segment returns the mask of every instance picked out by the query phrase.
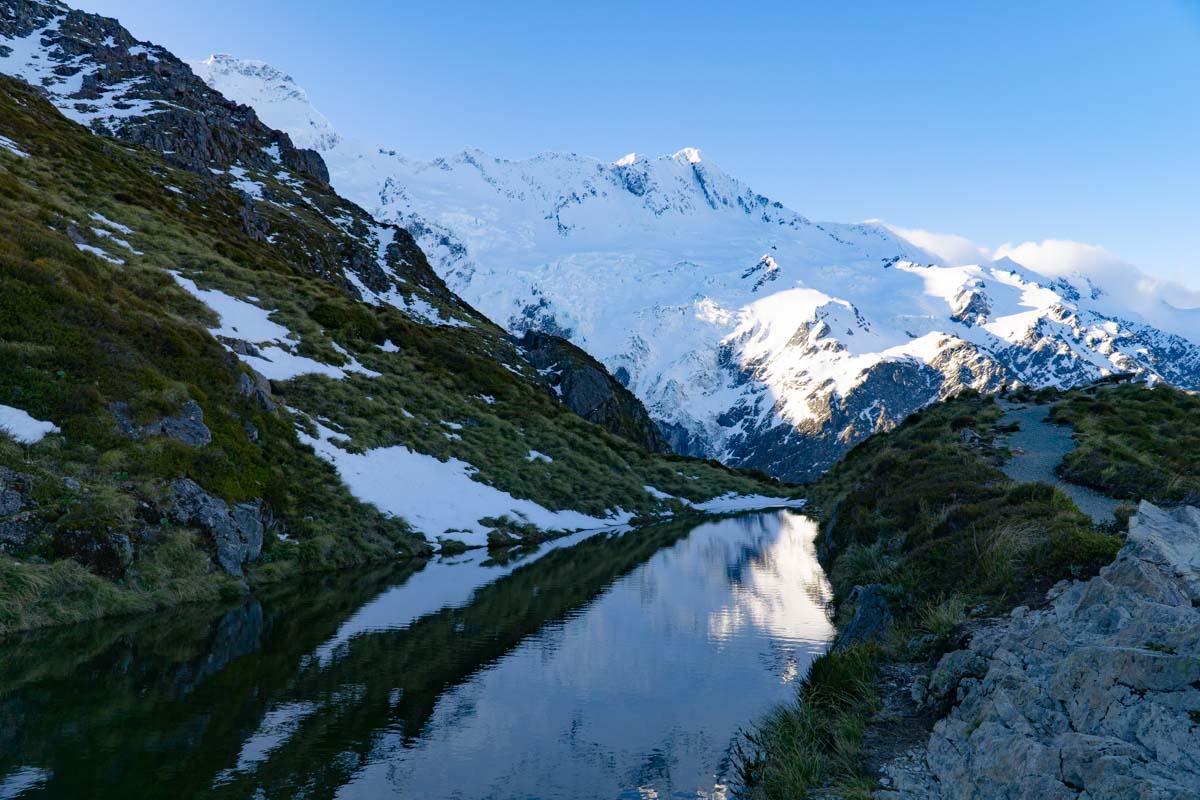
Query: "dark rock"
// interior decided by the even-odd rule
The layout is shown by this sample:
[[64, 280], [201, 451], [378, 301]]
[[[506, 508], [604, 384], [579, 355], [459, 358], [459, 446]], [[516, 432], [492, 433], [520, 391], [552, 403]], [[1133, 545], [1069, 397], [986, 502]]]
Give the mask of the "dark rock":
[[217, 562], [226, 572], [237, 577], [243, 577], [242, 564], [257, 559], [261, 553], [263, 534], [260, 502], [237, 504], [232, 512], [226, 503], [210, 494], [192, 480], [184, 478], [173, 481], [170, 486], [170, 500], [169, 515], [175, 522], [200, 528], [212, 541]]
[[34, 536], [37, 531], [27, 522], [20, 519], [0, 520], [0, 550], [6, 550], [10, 552], [17, 551], [24, 548]]
[[487, 546], [489, 550], [496, 549], [505, 549], [517, 545], [521, 540], [506, 531], [500, 530], [490, 530], [487, 535]]
[[27, 495], [32, 491], [33, 485], [33, 477], [25, 473], [20, 473], [6, 467], [0, 466], [0, 490], [11, 490], [23, 495]]
[[258, 560], [262, 551], [264, 535], [264, 526], [262, 520], [262, 503], [258, 499], [251, 502], [237, 504], [232, 507], [231, 514], [245, 544], [245, 561], [252, 562]]
[[959, 686], [965, 678], [971, 677], [976, 678], [982, 677], [987, 671], [987, 660], [975, 650], [963, 649], [950, 652], [943, 656], [929, 677], [925, 702], [931, 704], [952, 700]]
[[141, 438], [141, 428], [134, 420], [134, 413], [131, 406], [123, 401], [116, 401], [109, 404], [108, 409], [114, 420], [121, 435], [131, 439]]
[[211, 443], [212, 437], [211, 432], [204, 423], [203, 409], [194, 400], [188, 399], [178, 414], [142, 425], [136, 423], [132, 407], [127, 403], [119, 401], [110, 404], [109, 409], [122, 435], [135, 440], [148, 436], [164, 435], [194, 447], [203, 447]]
[[61, 558], [70, 558], [89, 568], [93, 572], [115, 580], [121, 578], [134, 560], [134, 549], [130, 538], [114, 526], [96, 524], [80, 528], [64, 527], [54, 532], [53, 547], [56, 555]]
[[883, 584], [872, 584], [865, 586], [856, 586], [846, 601], [855, 608], [851, 621], [839, 632], [832, 648], [838, 649], [861, 643], [869, 643], [879, 641], [892, 628], [893, 618], [890, 606], [883, 593]]
[[23, 507], [23, 499], [21, 494], [14, 489], [2, 489], [0, 492], [0, 517], [12, 515], [21, 511]]
[[289, 140], [289, 146], [281, 148], [281, 158], [285, 166], [299, 173], [309, 176], [315, 180], [323, 187], [328, 187], [330, 183], [330, 178], [327, 166], [320, 154], [313, 150], [290, 146]]
[[233, 337], [220, 336], [216, 337], [234, 353], [240, 356], [248, 356], [261, 357], [261, 353], [255, 345], [245, 340]]
[[266, 378], [255, 372], [239, 372], [235, 387], [239, 395], [248, 398], [263, 410], [270, 411], [276, 407], [272, 399], [270, 385]]
[[525, 332], [518, 342], [530, 363], [544, 376], [561, 401], [575, 413], [616, 435], [636, 443], [653, 452], [672, 452], [669, 444], [640, 401], [598, 362], [579, 348], [559, 336], [529, 330]]
[[179, 414], [165, 418], [158, 422], [149, 424], [143, 428], [143, 435], [151, 435], [160, 433], [194, 447], [208, 446], [212, 439], [211, 431], [203, 423], [203, 411], [199, 404], [189, 399], [184, 404]]

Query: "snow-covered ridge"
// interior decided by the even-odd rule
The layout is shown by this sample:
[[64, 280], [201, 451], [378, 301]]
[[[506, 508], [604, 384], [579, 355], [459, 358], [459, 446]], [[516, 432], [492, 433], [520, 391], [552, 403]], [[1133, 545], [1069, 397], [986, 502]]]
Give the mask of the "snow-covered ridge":
[[[567, 336], [597, 358], [642, 399], [679, 449], [792, 478], [809, 478], [860, 438], [890, 426], [918, 407], [966, 387], [990, 391], [1014, 383], [1065, 386], [1116, 372], [1134, 372], [1187, 387], [1200, 387], [1200, 312], [1172, 309], [1172, 332], [1163, 331], [1083, 274], [1050, 279], [1006, 258], [953, 268], [880, 223], [817, 223], [752, 190], [689, 148], [657, 159], [631, 153], [610, 163], [574, 154], [549, 153], [513, 162], [474, 149], [426, 162], [342, 140], [324, 152], [336, 188], [381, 219], [408, 227], [451, 289], [497, 322], [515, 331], [534, 328]], [[211, 86], [269, 117], [276, 113], [266, 92], [247, 87], [245, 69], [230, 68], [235, 80], [213, 75]], [[298, 113], [290, 96], [286, 114], [306, 119], [320, 116], [312, 109]]]
[[229, 98], [255, 108], [263, 122], [271, 127], [288, 132], [297, 147], [325, 151], [337, 146], [341, 138], [326, 118], [312, 107], [306, 91], [297, 85], [290, 76], [261, 61], [238, 59], [225, 54], [214, 54], [203, 60], [187, 62], [195, 74], [210, 85], [221, 85], [229, 90], [221, 92]]

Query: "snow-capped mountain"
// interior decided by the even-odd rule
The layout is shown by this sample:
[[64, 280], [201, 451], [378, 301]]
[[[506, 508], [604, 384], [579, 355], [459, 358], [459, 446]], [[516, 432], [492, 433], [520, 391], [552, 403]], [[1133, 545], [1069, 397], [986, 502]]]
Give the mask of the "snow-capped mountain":
[[220, 81], [225, 88], [224, 95], [258, 110], [262, 121], [272, 128], [288, 132], [294, 144], [298, 147], [324, 151], [332, 149], [340, 143], [340, 137], [330, 122], [311, 105], [306, 91], [295, 84], [290, 76], [263, 62], [238, 59], [224, 54], [215, 54], [204, 60], [190, 63], [196, 75], [210, 85]]
[[[656, 159], [632, 154], [610, 163], [572, 154], [545, 154], [523, 161], [506, 161], [477, 150], [424, 162], [328, 136], [322, 146], [334, 186], [381, 219], [409, 228], [450, 288], [510, 331], [536, 329], [565, 335], [597, 358], [640, 397], [679, 450], [794, 479], [813, 477], [853, 444], [931, 402], [968, 387], [988, 392], [1015, 383], [1064, 386], [1123, 371], [1195, 389], [1200, 382], [1200, 312], [1177, 311], [1175, 318], [1191, 338], [1160, 330], [1082, 275], [1051, 280], [1007, 259], [953, 268], [879, 224], [816, 223], [755, 192], [690, 149]], [[318, 111], [300, 106], [294, 83], [259, 64], [224, 57], [198, 65], [210, 85], [285, 128], [294, 118], [302, 131], [325, 123]]]

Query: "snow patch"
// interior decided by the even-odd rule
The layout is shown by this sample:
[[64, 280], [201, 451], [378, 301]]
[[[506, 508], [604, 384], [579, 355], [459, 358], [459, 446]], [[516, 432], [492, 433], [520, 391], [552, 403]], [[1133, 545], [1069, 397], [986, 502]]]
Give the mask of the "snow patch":
[[12, 140], [0, 135], [0, 149], [22, 158], [28, 158], [29, 154], [19, 148], [16, 143]]
[[417, 530], [431, 537], [446, 536], [473, 546], [485, 546], [489, 529], [479, 519], [506, 517], [550, 531], [573, 531], [619, 525], [628, 522], [632, 515], [619, 509], [606, 517], [594, 517], [575, 511], [552, 511], [530, 500], [521, 499], [471, 478], [478, 471], [469, 463], [453, 458], [443, 462], [432, 456], [415, 452], [402, 445], [376, 449], [359, 454], [343, 450], [331, 441], [333, 432], [318, 425], [319, 439], [298, 428], [299, 437], [334, 466], [355, 497], [374, 505], [384, 512], [403, 518]]
[[208, 329], [214, 336], [245, 340], [256, 345], [257, 355], [237, 353], [238, 358], [268, 379], [283, 381], [306, 374], [319, 374], [335, 379], [345, 379], [347, 370], [356, 366], [358, 371], [375, 376], [379, 375], [352, 361], [352, 365], [345, 368], [335, 367], [295, 353], [289, 340], [294, 340], [295, 336], [289, 329], [269, 319], [269, 311], [215, 289], [200, 289], [195, 282], [176, 273], [170, 272], [179, 285], [217, 314], [220, 320], [218, 327]]
[[90, 244], [75, 242], [76, 246], [80, 251], [92, 254], [114, 265], [121, 265], [126, 264], [124, 260], [111, 256], [103, 250]]
[[733, 492], [699, 503], [685, 501], [695, 509], [712, 513], [724, 513], [784, 508], [801, 508], [805, 506], [807, 501], [803, 499], [794, 499], [764, 496], [760, 495], [742, 495]]
[[49, 434], [58, 433], [60, 429], [52, 423], [36, 419], [23, 410], [0, 404], [0, 431], [7, 433], [14, 440], [23, 444], [32, 444], [39, 441]]

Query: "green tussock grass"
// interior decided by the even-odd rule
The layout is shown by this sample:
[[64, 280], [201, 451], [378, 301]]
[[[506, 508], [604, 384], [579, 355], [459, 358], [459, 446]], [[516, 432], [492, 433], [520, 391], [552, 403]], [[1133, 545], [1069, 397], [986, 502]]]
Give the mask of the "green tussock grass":
[[[62, 431], [28, 447], [0, 435], [0, 465], [28, 477], [34, 488], [24, 511], [36, 535], [7, 556], [12, 583], [4, 593], [0, 632], [209, 598], [227, 583], [206, 560], [209, 547], [198, 535], [176, 540], [161, 511], [168, 482], [186, 476], [230, 504], [260, 498], [276, 520], [267, 533], [262, 561], [248, 569], [251, 584], [278, 580], [301, 572], [428, 555], [429, 548], [407, 523], [353, 497], [332, 468], [297, 437], [296, 426], [319, 416], [355, 451], [399, 445], [443, 459], [459, 458], [477, 467], [476, 479], [549, 507], [599, 514], [619, 508], [642, 515], [667, 510], [644, 485], [698, 502], [729, 491], [790, 495], [793, 490], [707, 462], [652, 454], [570, 413], [540, 384], [504, 332], [447, 296], [415, 247], [403, 257], [404, 284], [444, 317], [472, 323], [468, 328], [421, 324], [392, 306], [366, 304], [323, 276], [345, 260], [366, 228], [366, 213], [309, 182], [253, 175], [266, 185], [265, 200], [254, 205], [275, 241], [258, 240], [242, 227], [246, 199], [209, 179], [169, 167], [157, 154], [94, 135], [68, 121], [26, 85], [0, 75], [0, 133], [18, 143], [30, 159], [0, 153], [0, 401], [58, 425]], [[350, 375], [344, 380], [308, 375], [270, 386], [279, 407], [270, 411], [236, 390], [246, 367], [207, 331], [219, 322], [215, 314], [178, 285], [171, 272], [271, 310], [271, 319], [293, 333], [297, 353], [336, 366], [356, 360], [380, 376]], [[200, 405], [213, 442], [199, 449], [162, 436], [130, 438], [121, 433], [112, 408], [122, 402], [137, 426], [175, 414], [189, 400]], [[103, 548], [125, 537], [137, 551], [126, 575], [83, 569], [63, 541], [82, 535]], [[95, 232], [94, 212], [127, 227], [134, 252]], [[80, 251], [72, 236], [125, 261], [119, 265]], [[530, 449], [551, 455], [554, 463], [528, 460]], [[386, 339], [400, 351], [380, 350]]]
[[[977, 609], [998, 614], [1064, 578], [1088, 576], [1112, 560], [1122, 543], [1120, 536], [1098, 530], [1061, 491], [1043, 484], [1014, 484], [999, 468], [1000, 451], [983, 451], [966, 446], [961, 432], [970, 428], [990, 440], [1001, 415], [994, 399], [967, 393], [913, 415], [893, 431], [863, 441], [809, 489], [826, 528], [818, 547], [839, 605], [857, 585], [882, 584], [895, 620], [891, 634], [871, 647], [854, 646], [817, 660], [794, 702], [773, 710], [750, 734], [742, 771], [748, 797], [801, 798], [818, 789], [847, 797], [870, 796], [876, 776], [862, 774], [861, 737], [878, 707], [873, 681], [880, 662], [936, 659]], [[843, 625], [848, 609], [841, 607]]]
[[1134, 501], [1144, 499], [1159, 503], [1200, 502], [1200, 397], [1163, 384], [1152, 388], [1139, 384], [1128, 384], [1088, 391], [1077, 390], [1068, 393], [1052, 408], [1051, 419], [1072, 425], [1079, 433], [1079, 447], [1065, 458], [1059, 473], [1070, 481], [1091, 487], [1115, 497]]
[[804, 797], [811, 790], [821, 787], [831, 788], [843, 797], [868, 797], [872, 778], [864, 774], [858, 748], [869, 722], [880, 706], [874, 683], [876, 654], [869, 647], [857, 646], [822, 655], [812, 663], [809, 673], [800, 684], [794, 701], [775, 708], [752, 730], [745, 734], [737, 752], [736, 761], [739, 780], [750, 789], [744, 795], [755, 800], [791, 800]]

